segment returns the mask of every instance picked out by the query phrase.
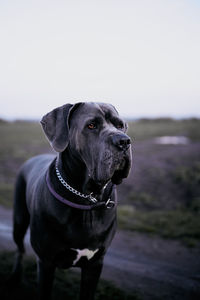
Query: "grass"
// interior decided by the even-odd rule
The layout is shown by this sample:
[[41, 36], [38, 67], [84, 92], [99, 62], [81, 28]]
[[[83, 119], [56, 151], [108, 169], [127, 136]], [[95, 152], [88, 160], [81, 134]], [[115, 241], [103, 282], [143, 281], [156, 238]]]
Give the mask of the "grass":
[[[23, 300], [27, 299], [31, 300], [35, 299], [37, 294], [36, 273], [36, 264], [35, 260], [31, 257], [26, 257], [24, 260], [24, 278], [22, 282], [19, 286], [9, 286], [8, 280], [11, 273], [14, 257], [14, 253], [10, 252], [0, 252], [0, 290], [1, 300]], [[66, 299], [70, 300], [74, 300], [78, 299], [80, 279], [80, 274], [74, 271], [70, 270], [57, 270], [54, 283], [53, 294], [53, 299], [60, 300]], [[137, 300], [141, 299], [138, 294], [129, 294], [116, 287], [113, 283], [104, 280], [100, 280], [97, 291], [96, 296], [96, 300], [102, 300], [100, 299], [109, 300]]]
[[0, 203], [8, 208], [12, 206], [13, 191], [15, 179], [20, 166], [24, 161], [33, 156], [39, 154], [45, 153], [51, 151], [50, 147], [42, 131], [41, 127], [39, 123], [33, 122], [28, 122], [19, 121], [15, 122], [0, 122], [0, 141], [1, 139], [0, 148]]
[[200, 212], [200, 162], [194, 162], [193, 166], [187, 167], [182, 166], [174, 171], [174, 179], [177, 184], [181, 189], [187, 196], [185, 203], [186, 207], [195, 211]]
[[179, 239], [185, 243], [189, 246], [195, 246], [196, 242], [200, 239], [200, 214], [189, 211], [184, 209], [180, 210], [164, 211], [160, 210], [144, 211], [135, 209], [132, 205], [123, 205], [118, 207], [118, 219], [119, 227], [125, 230], [128, 230], [142, 232], [158, 235], [165, 238]]
[[168, 118], [163, 118], [159, 119], [141, 119], [137, 121], [130, 121], [129, 124], [129, 128], [128, 133], [133, 139], [140, 140], [144, 140], [160, 136], [185, 136], [189, 138], [194, 141], [200, 140], [200, 131], [196, 129], [200, 127], [200, 119], [196, 119], [176, 120]]
[[14, 187], [13, 184], [7, 183], [0, 183], [0, 204], [6, 207], [7, 208], [12, 208], [13, 200]]
[[36, 122], [27, 122], [7, 122], [0, 124], [0, 133], [1, 141], [4, 141], [0, 145], [0, 157], [1, 161], [7, 159], [14, 158], [20, 160], [25, 160], [35, 154], [40, 153], [41, 149], [47, 149], [49, 148], [47, 140], [45, 138], [40, 125]]
[[[144, 145], [142, 149], [139, 147], [136, 155], [136, 159], [140, 158], [139, 164], [141, 169], [142, 163], [144, 169], [140, 179], [141, 185], [140, 190], [134, 190], [134, 173], [130, 180], [133, 184], [128, 186], [124, 185], [126, 190], [125, 195], [129, 194], [124, 206], [119, 206], [119, 227], [123, 229], [152, 233], [163, 237], [179, 239], [185, 239], [199, 241], [200, 237], [199, 231], [200, 225], [199, 210], [200, 212], [200, 158], [196, 155], [195, 160], [193, 154], [187, 158], [187, 166], [184, 166], [185, 160], [185, 156], [180, 157], [179, 149], [175, 151], [167, 146], [152, 146], [148, 148]], [[1, 121], [0, 126], [0, 203], [6, 207], [11, 208], [13, 204], [13, 191], [15, 179], [20, 166], [24, 161], [34, 155], [51, 152], [51, 149], [39, 123], [35, 122], [5, 122]], [[179, 120], [163, 119], [147, 120], [129, 121], [129, 135], [137, 141], [145, 141], [158, 136], [167, 135], [182, 135], [186, 136], [196, 143], [200, 140], [200, 119]], [[177, 169], [176, 165], [173, 170], [165, 171], [168, 165], [174, 165], [176, 162], [176, 157], [182, 159], [181, 164]], [[176, 198], [170, 190], [170, 186], [177, 191], [181, 191], [181, 204]], [[144, 179], [144, 175], [148, 185], [145, 191]], [[153, 165], [149, 165], [149, 159], [154, 159]], [[164, 195], [169, 197], [165, 199], [158, 198]], [[166, 149], [173, 150], [170, 155]], [[158, 164], [164, 160], [166, 160], [165, 164]], [[173, 209], [169, 206], [174, 203]], [[166, 157], [163, 155], [166, 151]], [[159, 154], [161, 158], [158, 159]]]

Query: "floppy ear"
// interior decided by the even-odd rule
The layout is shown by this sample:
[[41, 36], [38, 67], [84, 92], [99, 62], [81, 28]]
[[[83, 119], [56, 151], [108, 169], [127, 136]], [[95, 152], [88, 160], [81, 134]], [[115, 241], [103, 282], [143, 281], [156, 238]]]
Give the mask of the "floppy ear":
[[44, 131], [45, 134], [54, 150], [58, 152], [61, 152], [65, 150], [68, 144], [69, 140], [69, 127], [68, 120], [71, 113], [80, 103], [74, 105], [70, 104], [66, 104], [53, 110], [45, 115], [40, 122]]

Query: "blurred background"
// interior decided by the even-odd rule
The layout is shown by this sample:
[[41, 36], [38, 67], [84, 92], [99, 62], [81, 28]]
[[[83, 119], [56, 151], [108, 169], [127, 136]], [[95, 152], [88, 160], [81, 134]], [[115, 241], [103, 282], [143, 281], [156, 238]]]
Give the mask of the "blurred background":
[[[39, 121], [43, 115], [59, 105], [84, 101], [90, 101], [112, 103], [129, 124], [129, 133], [133, 142], [133, 167], [129, 177], [119, 188], [118, 225], [119, 231], [109, 254], [103, 276], [109, 283], [103, 282], [98, 292], [97, 299], [189, 299], [199, 299], [200, 265], [199, 253], [200, 247], [200, 80], [200, 2], [195, 0], [187, 1], [129, 0], [75, 1], [63, 0], [7, 1], [1, 0], [0, 7], [0, 142], [0, 284], [12, 269], [13, 245], [11, 241], [12, 200], [15, 178], [21, 164], [31, 156], [52, 151], [42, 132]], [[62, 290], [73, 299], [77, 288], [71, 283], [77, 280], [76, 275], [71, 272], [71, 280], [65, 289], [61, 279], [66, 275], [58, 273], [55, 297], [62, 299]], [[25, 299], [35, 284], [32, 267], [34, 263], [30, 260], [26, 262], [26, 272], [32, 286], [23, 285], [16, 295], [21, 299]], [[12, 299], [12, 295], [4, 291], [7, 299]], [[111, 278], [114, 283], [110, 288]]]

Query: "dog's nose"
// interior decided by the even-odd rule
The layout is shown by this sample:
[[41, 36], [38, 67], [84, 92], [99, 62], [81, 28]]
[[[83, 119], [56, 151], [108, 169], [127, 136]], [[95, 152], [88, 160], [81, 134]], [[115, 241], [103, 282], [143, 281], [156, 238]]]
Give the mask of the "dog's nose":
[[112, 136], [112, 140], [113, 144], [119, 148], [121, 150], [126, 150], [130, 147], [131, 141], [129, 137], [127, 135], [123, 134], [117, 134]]

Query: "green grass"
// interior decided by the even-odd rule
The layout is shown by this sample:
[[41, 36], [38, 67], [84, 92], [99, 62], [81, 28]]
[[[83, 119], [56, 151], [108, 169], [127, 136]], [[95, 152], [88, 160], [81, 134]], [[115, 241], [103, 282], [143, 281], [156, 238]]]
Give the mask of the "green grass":
[[150, 139], [155, 137], [162, 136], [185, 136], [195, 141], [200, 139], [200, 130], [197, 129], [200, 128], [200, 119], [190, 119], [182, 120], [164, 119], [160, 118], [162, 119], [143, 119], [136, 121], [130, 121], [129, 124], [129, 128], [128, 133], [133, 139], [140, 140]]
[[[148, 192], [141, 191], [134, 195], [129, 188], [130, 197], [126, 197], [133, 206], [124, 206], [119, 207], [119, 227], [123, 229], [140, 231], [141, 232], [150, 232], [165, 237], [170, 237], [178, 239], [191, 239], [200, 240], [199, 231], [200, 225], [199, 221], [200, 201], [200, 166], [198, 162], [195, 165], [192, 159], [193, 167], [188, 166], [179, 168], [171, 175], [166, 173], [160, 168], [148, 170], [150, 179], [155, 179], [156, 184], [161, 186], [165, 176], [171, 176], [179, 189], [187, 194], [188, 204], [186, 203], [184, 207], [180, 205], [179, 209], [169, 211], [164, 207], [159, 206], [159, 200]], [[25, 160], [35, 155], [50, 152], [51, 149], [39, 123], [35, 122], [0, 122], [0, 204], [11, 208], [13, 204], [13, 191], [15, 179], [20, 166]], [[129, 122], [129, 134], [137, 140], [145, 140], [164, 135], [184, 135], [194, 141], [200, 141], [200, 119], [179, 120], [165, 119], [157, 119], [155, 120], [142, 120]], [[148, 152], [144, 152], [144, 157], [148, 156]], [[162, 148], [155, 148], [160, 152]], [[172, 199], [175, 203], [177, 199]], [[152, 151], [156, 151], [154, 147]]]
[[118, 219], [119, 227], [125, 230], [129, 230], [133, 231], [144, 232], [158, 235], [162, 237], [167, 238], [177, 239], [181, 240], [189, 245], [195, 244], [196, 242], [200, 240], [200, 214], [185, 210], [162, 211], [158, 210], [146, 211], [136, 210], [133, 206], [129, 205], [122, 205], [118, 207]]
[[[23, 300], [27, 299], [32, 300], [36, 298], [36, 292], [37, 288], [36, 279], [36, 264], [35, 260], [31, 257], [25, 257], [24, 262], [24, 270], [23, 283], [16, 287], [9, 286], [8, 281], [9, 277], [11, 273], [14, 259], [14, 253], [10, 252], [0, 252], [0, 290], [1, 300]], [[72, 270], [57, 270], [54, 283], [53, 294], [53, 299], [60, 300], [68, 299], [69, 300], [74, 300], [78, 299], [80, 279], [80, 274]], [[130, 294], [118, 288], [112, 283], [104, 280], [100, 280], [97, 291], [96, 296], [96, 300], [114, 300], [137, 300], [141, 299], [137, 293]]]
[[0, 122], [0, 183], [0, 203], [8, 207], [12, 206], [12, 197], [14, 184], [16, 177], [18, 171], [22, 163], [29, 158], [35, 155], [44, 153], [52, 151], [42, 131], [40, 124], [36, 122]]
[[7, 208], [12, 208], [13, 200], [14, 187], [13, 184], [5, 183], [0, 183], [0, 204], [6, 207]]
[[200, 212], [200, 162], [194, 162], [193, 166], [187, 167], [182, 166], [175, 170], [174, 174], [173, 175], [174, 180], [179, 188], [183, 191], [187, 197], [186, 196], [185, 206], [189, 209], [198, 212]]
[[17, 159], [24, 160], [28, 158], [37, 153], [40, 153], [41, 149], [48, 149], [49, 147], [48, 143], [42, 131], [41, 125], [37, 122], [8, 122], [0, 124], [0, 136], [1, 140], [0, 147], [0, 157], [1, 161], [7, 159], [13, 158]]

